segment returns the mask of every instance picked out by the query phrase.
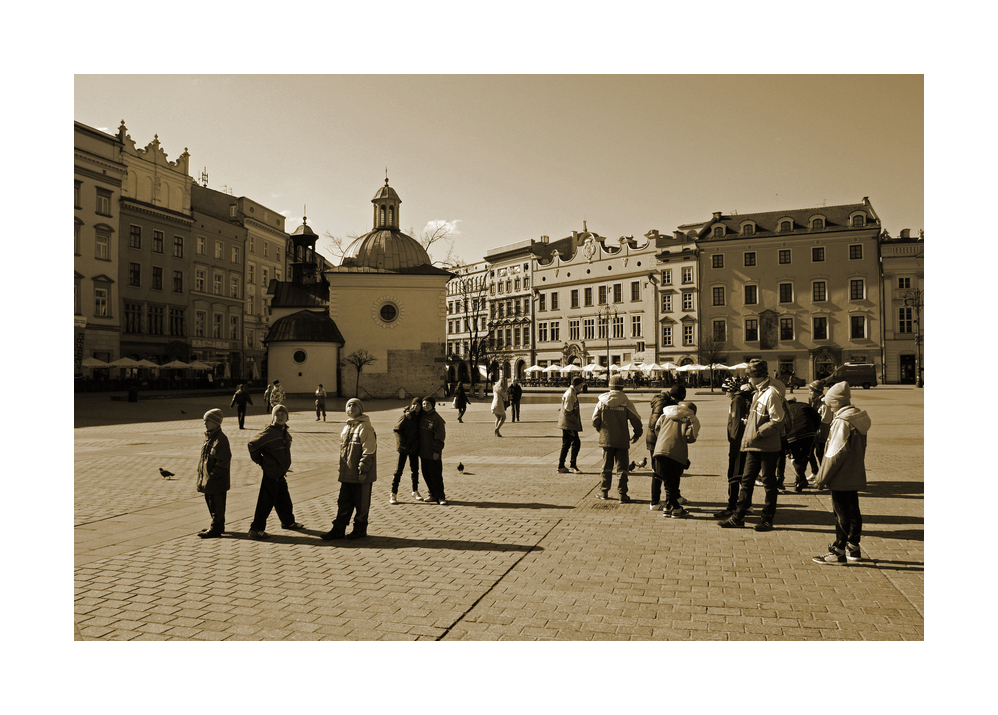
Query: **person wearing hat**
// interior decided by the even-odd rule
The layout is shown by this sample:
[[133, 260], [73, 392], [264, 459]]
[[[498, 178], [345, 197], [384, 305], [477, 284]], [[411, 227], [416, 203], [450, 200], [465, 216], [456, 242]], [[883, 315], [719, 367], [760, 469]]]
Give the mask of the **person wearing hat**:
[[419, 445], [420, 463], [429, 494], [424, 501], [429, 504], [447, 505], [442, 463], [442, 454], [446, 437], [445, 420], [436, 410], [436, 400], [431, 396], [424, 396], [421, 401], [422, 413], [420, 418]]
[[[638, 442], [642, 435], [642, 422], [635, 406], [624, 393], [620, 376], [614, 375], [609, 378], [609, 391], [601, 394], [598, 399], [592, 418], [593, 427], [599, 432], [599, 446], [603, 448], [604, 461], [599, 499], [606, 500], [612, 483], [612, 473], [615, 461], [618, 478], [618, 495], [621, 503], [630, 503], [627, 492], [629, 471], [629, 444]], [[629, 438], [628, 422], [634, 433], [633, 438]]]
[[857, 493], [867, 487], [865, 460], [868, 433], [873, 423], [867, 413], [851, 404], [851, 392], [848, 383], [843, 381], [833, 385], [822, 400], [834, 413], [824, 454], [816, 480], [817, 488], [831, 490], [833, 510], [836, 518], [835, 539], [827, 554], [813, 558], [814, 562], [821, 564], [838, 564], [862, 560], [860, 545], [862, 519]]
[[738, 498], [734, 512], [720, 523], [721, 528], [739, 528], [744, 526], [744, 518], [751, 506], [754, 485], [757, 478], [761, 479], [765, 490], [765, 499], [761, 518], [754, 529], [761, 532], [772, 531], [779, 491], [776, 482], [776, 463], [782, 447], [782, 433], [785, 416], [783, 405], [784, 386], [782, 382], [768, 376], [768, 367], [766, 361], [756, 358], [748, 362], [748, 376], [754, 390], [740, 447], [746, 454], [744, 468], [740, 482]]
[[245, 384], [239, 384], [230, 403], [230, 407], [236, 407], [239, 429], [244, 429], [244, 424], [247, 404], [252, 404], [252, 400]]
[[730, 398], [727, 423], [727, 436], [729, 444], [727, 478], [728, 487], [726, 509], [714, 513], [714, 518], [727, 519], [735, 512], [739, 493], [741, 478], [744, 468], [746, 453], [740, 450], [751, 400], [752, 388], [750, 383], [743, 383], [736, 379], [730, 377], [721, 385]]
[[[559, 412], [559, 419], [558, 426], [562, 431], [562, 446], [559, 456], [558, 473], [580, 473], [577, 463], [578, 454], [581, 447], [581, 441], [579, 435], [583, 428], [580, 403], [578, 397], [579, 392], [585, 383], [585, 379], [581, 377], [575, 377], [563, 395]], [[566, 467], [566, 459], [570, 466]]]
[[221, 410], [216, 408], [206, 412], [203, 417], [205, 428], [205, 439], [198, 464], [196, 485], [197, 491], [203, 493], [211, 518], [211, 526], [198, 534], [200, 538], [219, 538], [224, 530], [227, 491], [230, 487], [230, 474], [231, 452], [228, 439], [221, 429], [223, 414]]
[[[368, 416], [364, 412], [364, 405], [360, 399], [352, 398], [347, 401], [345, 410], [347, 419], [340, 438], [339, 483], [338, 510], [330, 531], [321, 537], [326, 540], [344, 538], [355, 539], [367, 536], [367, 531], [373, 483], [377, 478], [377, 436]], [[354, 519], [354, 529], [348, 534], [344, 533], [352, 515]]]
[[[651, 405], [651, 415], [645, 432], [646, 436], [646, 445], [649, 451], [649, 456], [654, 464], [656, 441], [656, 433], [655, 428], [661, 415], [667, 407], [676, 406], [686, 398], [686, 386], [678, 383], [663, 390], [652, 398]], [[659, 478], [653, 477], [651, 481], [651, 491], [650, 510], [658, 510], [660, 506], [661, 493], [663, 481]], [[678, 478], [675, 485], [676, 499], [679, 505], [685, 505], [689, 502], [682, 497], [679, 488]]]
[[296, 530], [304, 529], [304, 525], [296, 521], [293, 512], [293, 504], [285, 477], [292, 463], [291, 452], [292, 438], [288, 431], [287, 423], [289, 418], [288, 409], [282, 404], [275, 404], [272, 413], [272, 423], [249, 442], [248, 448], [251, 459], [262, 467], [263, 475], [254, 517], [249, 529], [250, 538], [265, 539], [269, 537], [264, 528], [272, 510], [276, 509], [283, 529]]

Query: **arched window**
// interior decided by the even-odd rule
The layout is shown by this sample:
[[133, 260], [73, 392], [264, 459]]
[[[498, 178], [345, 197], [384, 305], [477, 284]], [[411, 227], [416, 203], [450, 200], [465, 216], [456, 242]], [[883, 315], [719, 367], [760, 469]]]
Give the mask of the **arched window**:
[[781, 233], [786, 232], [792, 232], [792, 221], [781, 221], [779, 226], [779, 230]]
[[379, 225], [384, 227], [386, 218], [385, 207], [381, 205], [380, 210], [380, 221]]
[[861, 227], [865, 226], [865, 215], [859, 214], [852, 217], [852, 227]]
[[395, 223], [394, 218], [394, 207], [389, 205], [388, 210], [388, 221], [389, 225], [394, 226]]
[[713, 238], [723, 238], [725, 234], [725, 230], [723, 225], [719, 225], [714, 227], [713, 232]]
[[820, 230], [824, 228], [824, 220], [821, 218], [816, 218], [812, 220], [811, 226], [811, 230]]

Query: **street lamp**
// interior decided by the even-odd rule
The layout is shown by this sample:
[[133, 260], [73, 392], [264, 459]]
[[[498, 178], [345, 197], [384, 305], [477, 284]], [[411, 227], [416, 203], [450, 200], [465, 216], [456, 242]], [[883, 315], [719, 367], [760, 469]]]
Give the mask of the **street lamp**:
[[606, 326], [607, 356], [607, 383], [609, 386], [610, 372], [610, 317], [616, 319], [618, 315], [618, 311], [616, 307], [608, 304], [602, 307], [598, 310], [598, 315], [600, 322]]
[[920, 388], [924, 387], [922, 368], [921, 346], [922, 340], [920, 315], [923, 304], [924, 290], [907, 290], [903, 295], [903, 302], [906, 307], [914, 307], [916, 312], [915, 322], [916, 330], [916, 335], [915, 339], [916, 347], [916, 386]]

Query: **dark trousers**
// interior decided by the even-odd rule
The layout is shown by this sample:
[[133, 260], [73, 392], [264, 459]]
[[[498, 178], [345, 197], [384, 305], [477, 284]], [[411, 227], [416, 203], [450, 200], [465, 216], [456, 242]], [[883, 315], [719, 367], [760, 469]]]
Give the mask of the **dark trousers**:
[[840, 549], [844, 549], [847, 543], [859, 546], [862, 528], [862, 517], [859, 506], [858, 491], [841, 491], [831, 490], [833, 510], [836, 517], [835, 541], [833, 545]]
[[267, 520], [272, 510], [276, 510], [282, 525], [289, 525], [295, 523], [292, 500], [290, 496], [286, 478], [282, 476], [276, 479], [263, 477], [254, 516], [250, 529], [256, 531], [265, 531]]
[[238, 405], [236, 406], [239, 429], [244, 429], [244, 424], [246, 412], [246, 405]]
[[808, 459], [811, 454], [813, 445], [813, 439], [802, 439], [789, 444], [791, 463], [795, 473], [795, 486], [807, 487], [806, 468], [808, 463]]
[[558, 463], [558, 467], [562, 468], [566, 466], [566, 458], [570, 458], [569, 465], [577, 468], [577, 459], [581, 446], [581, 442], [578, 431], [562, 429], [562, 445]]
[[326, 418], [326, 411], [325, 402], [321, 401], [316, 404], [316, 415], [317, 421], [321, 417], [324, 421]]
[[465, 406], [458, 409], [458, 421], [461, 422], [463, 421], [463, 417], [467, 409], [467, 406]]
[[412, 491], [418, 491], [419, 465], [418, 454], [399, 453], [398, 464], [393, 477], [391, 492], [397, 494], [398, 488], [407, 460], [410, 467], [411, 475]]
[[520, 402], [516, 401], [511, 403], [511, 407], [512, 417], [511, 421], [520, 421]]
[[763, 483], [765, 491], [765, 499], [762, 514], [763, 520], [772, 522], [775, 517], [778, 493], [775, 470], [779, 452], [746, 451], [745, 461], [734, 518], [742, 520], [751, 506], [755, 480], [759, 477]]
[[781, 447], [780, 451], [776, 453], [776, 483], [778, 488], [782, 489], [784, 486], [786, 462], [786, 458], [788, 453], [788, 446], [786, 442], [781, 442]]
[[740, 450], [741, 439], [733, 441], [729, 439], [728, 466], [727, 474], [728, 486], [728, 499], [726, 508], [730, 511], [734, 511], [736, 507], [740, 488], [741, 478], [744, 471], [746, 457], [746, 453]]
[[823, 424], [818, 428], [814, 443], [813, 454], [810, 460], [813, 474], [817, 474], [819, 466], [822, 460], [830, 429], [829, 425]]
[[211, 518], [211, 531], [224, 532], [226, 504], [226, 492], [218, 492], [220, 493], [205, 494], [205, 499]]
[[333, 531], [344, 531], [352, 515], [354, 518], [354, 527], [366, 531], [370, 509], [373, 482], [357, 483], [351, 483], [341, 482], [337, 505], [337, 514], [333, 522]]
[[652, 465], [656, 476], [653, 479], [653, 502], [659, 501], [654, 498], [655, 486], [661, 482], [665, 490], [665, 510], [679, 508], [678, 499], [680, 495], [679, 490], [680, 479], [685, 467], [669, 457], [658, 455], [652, 457]]
[[615, 463], [618, 476], [618, 492], [621, 496], [627, 494], [629, 467], [628, 461], [629, 457], [629, 447], [603, 447], [604, 459], [601, 488], [602, 492], [608, 492], [612, 484], [612, 473]]
[[429, 499], [436, 501], [445, 499], [445, 493], [443, 476], [442, 459], [435, 460], [431, 458], [420, 457], [424, 480], [429, 491]]
[[[650, 500], [652, 504], [659, 504], [661, 499], [662, 483], [661, 479], [653, 477], [651, 481], [651, 498]], [[654, 470], [654, 463], [655, 457], [653, 448], [649, 450], [650, 456], [649, 460]], [[677, 500], [682, 495], [679, 487], [679, 482], [677, 481], [675, 486], [676, 496]]]

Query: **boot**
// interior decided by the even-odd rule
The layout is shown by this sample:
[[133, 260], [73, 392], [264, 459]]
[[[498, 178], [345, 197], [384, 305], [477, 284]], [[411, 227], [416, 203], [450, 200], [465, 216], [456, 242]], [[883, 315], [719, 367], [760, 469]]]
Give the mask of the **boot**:
[[345, 526], [338, 526], [334, 524], [331, 530], [320, 537], [324, 540], [328, 540], [341, 539], [345, 537]]
[[363, 538], [367, 536], [367, 524], [359, 525], [355, 524], [353, 530], [348, 534], [346, 536], [347, 539], [354, 539]]

